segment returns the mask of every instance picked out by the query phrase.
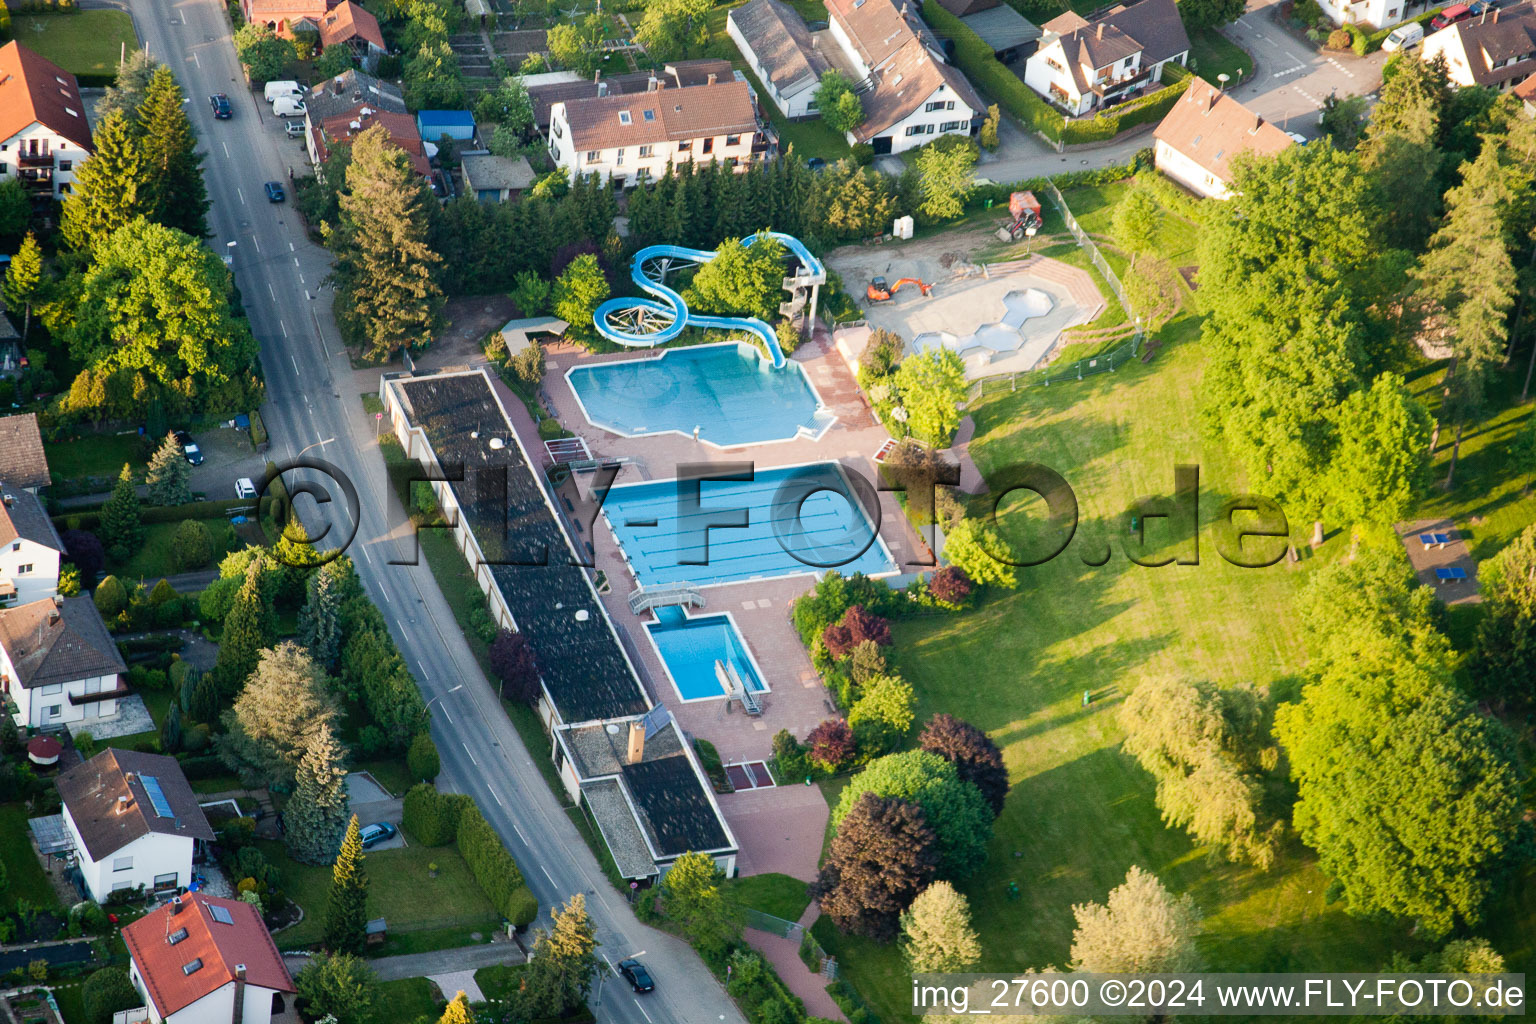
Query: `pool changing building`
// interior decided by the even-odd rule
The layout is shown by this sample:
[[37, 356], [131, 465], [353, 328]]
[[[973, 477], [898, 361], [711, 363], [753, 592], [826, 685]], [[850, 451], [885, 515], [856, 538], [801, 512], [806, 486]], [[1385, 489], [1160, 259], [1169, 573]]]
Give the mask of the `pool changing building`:
[[590, 812], [623, 876], [636, 881], [657, 880], [677, 857], [689, 851], [709, 853], [728, 876], [734, 874], [737, 844], [688, 742], [665, 708], [651, 702], [584, 568], [571, 564], [577, 554], [558, 518], [549, 495], [483, 371], [468, 370], [419, 375], [386, 374], [379, 390], [390, 426], [409, 457], [422, 464], [459, 550], [468, 560], [497, 625], [525, 634], [540, 666], [542, 695], [536, 709], [552, 741], [552, 756], [568, 794]]

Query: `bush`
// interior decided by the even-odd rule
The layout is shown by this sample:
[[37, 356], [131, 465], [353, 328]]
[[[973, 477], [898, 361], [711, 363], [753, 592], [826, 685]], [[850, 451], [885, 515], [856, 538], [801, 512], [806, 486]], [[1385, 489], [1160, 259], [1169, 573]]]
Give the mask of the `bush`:
[[177, 569], [183, 573], [203, 568], [208, 564], [212, 556], [212, 538], [206, 525], [201, 520], [187, 519], [176, 529], [173, 540], [174, 548], [174, 558]]
[[1335, 50], [1343, 50], [1351, 48], [1352, 42], [1352, 34], [1348, 29], [1341, 27], [1330, 32], [1327, 38], [1327, 47]]
[[814, 776], [816, 773], [805, 749], [788, 730], [781, 729], [774, 737], [772, 743], [773, 756], [780, 783], [789, 783]]
[[129, 978], [127, 969], [120, 967], [107, 967], [95, 972], [85, 981], [82, 992], [87, 1024], [110, 1024], [113, 1013], [141, 1005], [142, 1000]]
[[[526, 899], [520, 891], [527, 892], [521, 872], [511, 854], [474, 804], [467, 801], [462, 803], [458, 824], [457, 847], [483, 891], [500, 913], [509, 920], [528, 914]], [[531, 916], [527, 917], [528, 922], [537, 916], [537, 900]]]
[[928, 591], [934, 600], [946, 606], [957, 607], [963, 604], [973, 591], [973, 584], [964, 570], [956, 566], [944, 566], [934, 572], [928, 582]]
[[829, 654], [835, 659], [840, 660], [845, 657], [858, 645], [866, 641], [871, 641], [880, 646], [889, 646], [891, 642], [890, 622], [879, 616], [872, 614], [860, 605], [852, 605], [845, 612], [839, 621], [826, 627], [822, 633], [822, 640]]
[[413, 739], [407, 754], [407, 765], [413, 777], [424, 782], [432, 782], [440, 772], [441, 766], [439, 753], [429, 733], [422, 731]]
[[127, 591], [115, 575], [109, 575], [98, 584], [94, 596], [94, 603], [104, 619], [110, 619], [115, 617], [126, 608], [128, 600]]
[[402, 824], [415, 840], [428, 847], [444, 846], [455, 841], [458, 824], [458, 809], [454, 802], [446, 799], [430, 784], [420, 782], [408, 791], [403, 801]]
[[508, 898], [504, 911], [507, 918], [513, 925], [520, 928], [532, 923], [539, 915], [539, 902], [537, 898], [525, 884], [515, 889]]
[[807, 737], [811, 762], [831, 774], [853, 759], [855, 752], [854, 734], [848, 723], [842, 719], [834, 718], [825, 721], [815, 727]]

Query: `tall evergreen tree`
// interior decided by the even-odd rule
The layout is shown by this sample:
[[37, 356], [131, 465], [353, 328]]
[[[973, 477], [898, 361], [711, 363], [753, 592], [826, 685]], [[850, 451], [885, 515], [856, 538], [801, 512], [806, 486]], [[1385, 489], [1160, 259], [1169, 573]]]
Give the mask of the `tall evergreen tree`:
[[1536, 699], [1536, 524], [1527, 527], [1514, 541], [1479, 567], [1479, 585], [1485, 600], [1482, 618], [1479, 622], [1471, 668], [1482, 694], [1496, 700], [1507, 700], [1527, 705]]
[[196, 151], [197, 135], [185, 111], [183, 93], [170, 69], [162, 65], [154, 71], [137, 110], [137, 122], [146, 175], [147, 211], [151, 218], [166, 226], [179, 229], [198, 239], [207, 234], [206, 213], [209, 205], [202, 174], [202, 156]]
[[249, 675], [231, 709], [223, 717], [226, 732], [217, 739], [220, 757], [250, 785], [287, 789], [293, 786], [298, 766], [320, 732], [335, 720], [336, 711], [324, 678], [302, 647], [285, 641], [274, 648], [261, 651], [258, 664]]
[[461, 989], [454, 999], [448, 1003], [437, 1024], [475, 1024], [477, 1018], [470, 1006], [466, 993]]
[[563, 909], [551, 910], [554, 927], [547, 931], [540, 929], [524, 974], [535, 1016], [556, 1017], [582, 1006], [590, 991], [597, 964], [595, 928], [586, 910], [584, 896], [578, 892], [568, 900]]
[[146, 476], [149, 492], [148, 496], [151, 505], [168, 506], [182, 504], [191, 500], [190, 477], [190, 467], [184, 457], [182, 447], [173, 433], [169, 433], [151, 458]]
[[119, 64], [114, 83], [106, 87], [104, 95], [96, 106], [95, 116], [98, 121], [105, 119], [111, 113], [119, 113], [131, 121], [135, 119], [140, 104], [155, 72], [162, 65], [145, 50], [137, 48], [128, 52]]
[[300, 612], [298, 625], [300, 640], [309, 650], [316, 663], [328, 670], [334, 668], [340, 645], [340, 624], [339, 615], [343, 586], [349, 565], [340, 560], [332, 560], [312, 574], [306, 584], [306, 601]]
[[126, 117], [113, 112], [98, 123], [93, 134], [94, 154], [75, 171], [73, 189], [62, 206], [60, 228], [66, 244], [78, 252], [89, 253], [117, 229], [152, 211], [142, 150]]
[[1190, 896], [1174, 897], [1153, 874], [1132, 865], [1123, 884], [1110, 892], [1105, 904], [1088, 903], [1072, 907], [1077, 923], [1071, 947], [1073, 969], [1080, 971], [1123, 974], [1140, 973], [1171, 973], [1197, 970], [1201, 961], [1194, 942], [1202, 919]]
[[259, 662], [260, 652], [272, 642], [273, 634], [272, 616], [263, 592], [263, 576], [268, 571], [265, 558], [252, 559], [246, 571], [246, 576], [225, 619], [217, 659], [211, 674], [216, 680], [220, 693], [232, 695], [238, 692]]
[[323, 938], [324, 947], [333, 954], [344, 952], [359, 955], [363, 952], [366, 940], [368, 878], [364, 864], [365, 859], [360, 834], [358, 818], [354, 813], [350, 818], [334, 865]]
[[430, 343], [440, 325], [444, 298], [435, 277], [441, 258], [428, 244], [429, 194], [404, 152], [391, 145], [386, 129], [376, 125], [357, 136], [352, 145], [352, 161], [346, 172], [348, 191], [341, 198], [341, 236], [335, 273], [338, 320], [351, 343], [360, 347], [368, 358], [385, 359], [403, 347]]
[[139, 502], [129, 465], [125, 463], [111, 496], [101, 512], [99, 534], [112, 560], [116, 562], [126, 561], [142, 541], [143, 531]]
[[180, 749], [183, 738], [181, 723], [181, 714], [179, 704], [173, 700], [170, 705], [161, 726], [160, 733], [161, 750], [165, 753], [172, 754]]
[[979, 939], [972, 925], [968, 901], [946, 881], [938, 881], [924, 889], [901, 915], [901, 948], [912, 973], [940, 973], [963, 972], [973, 968], [980, 961], [981, 951]]
[[6, 269], [3, 286], [3, 295], [8, 308], [13, 311], [19, 309], [24, 310], [24, 325], [22, 337], [24, 344], [28, 336], [33, 305], [40, 299], [46, 284], [41, 250], [33, 233], [28, 232], [16, 254], [12, 258]]
[[328, 864], [336, 855], [347, 825], [349, 804], [345, 786], [346, 769], [345, 764], [346, 750], [327, 724], [322, 726], [311, 738], [298, 767], [294, 792], [284, 810], [285, 840], [291, 857], [303, 864]]

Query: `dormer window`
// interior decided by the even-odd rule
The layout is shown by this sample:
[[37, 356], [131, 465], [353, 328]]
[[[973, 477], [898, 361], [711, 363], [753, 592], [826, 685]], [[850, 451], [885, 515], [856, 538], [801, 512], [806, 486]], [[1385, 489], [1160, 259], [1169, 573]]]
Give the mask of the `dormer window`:
[[648, 109], [643, 112], [643, 119], [647, 122], [653, 122], [655, 119], [655, 110]]
[[184, 940], [188, 937], [188, 930], [183, 927], [172, 933], [168, 937], [169, 944], [174, 945]]

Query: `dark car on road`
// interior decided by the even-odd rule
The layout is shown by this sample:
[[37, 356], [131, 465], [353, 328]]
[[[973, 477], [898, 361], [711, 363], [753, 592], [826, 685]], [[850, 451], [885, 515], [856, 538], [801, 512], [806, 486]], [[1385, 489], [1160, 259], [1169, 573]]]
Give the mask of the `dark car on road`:
[[209, 98], [214, 117], [218, 119], [230, 119], [232, 115], [232, 106], [226, 94], [215, 94]]
[[264, 186], [266, 194], [270, 202], [275, 203], [282, 203], [285, 199], [285, 192], [281, 183], [276, 181], [267, 181]]
[[361, 828], [359, 834], [364, 848], [368, 848], [393, 837], [396, 833], [396, 827], [386, 822], [370, 823]]
[[622, 977], [631, 984], [633, 990], [638, 993], [647, 993], [653, 991], [655, 985], [646, 968], [638, 960], [627, 959], [619, 962], [617, 966]]
[[203, 464], [204, 456], [194, 439], [186, 431], [175, 431], [176, 442], [181, 446], [184, 457], [188, 463], [195, 466]]

